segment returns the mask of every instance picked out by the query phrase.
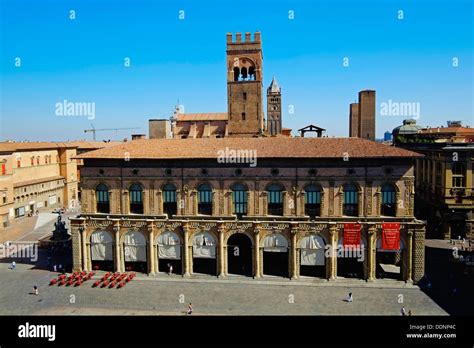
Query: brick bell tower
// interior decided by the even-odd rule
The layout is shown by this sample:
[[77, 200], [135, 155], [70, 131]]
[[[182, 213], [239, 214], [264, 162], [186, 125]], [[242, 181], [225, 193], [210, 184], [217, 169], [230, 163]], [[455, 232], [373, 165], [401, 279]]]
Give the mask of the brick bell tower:
[[254, 137], [263, 135], [265, 131], [264, 124], [263, 103], [262, 64], [263, 58], [260, 33], [255, 31], [253, 41], [251, 39], [251, 33], [246, 32], [244, 42], [241, 33], [236, 33], [236, 40], [233, 42], [232, 33], [227, 33], [227, 67], [228, 113], [228, 136], [233, 137]]

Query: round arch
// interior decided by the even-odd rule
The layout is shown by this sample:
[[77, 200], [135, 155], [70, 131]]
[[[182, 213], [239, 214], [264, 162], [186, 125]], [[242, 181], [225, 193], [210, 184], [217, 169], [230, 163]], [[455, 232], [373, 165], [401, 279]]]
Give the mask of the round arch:
[[166, 230], [157, 235], [154, 241], [155, 254], [158, 260], [158, 272], [164, 272], [171, 273], [182, 274], [182, 247], [183, 249], [182, 241], [179, 235], [175, 232]]
[[289, 242], [287, 238], [284, 234], [280, 233], [271, 233], [266, 235], [263, 239], [262, 243], [263, 257], [263, 274], [284, 277], [289, 277]]
[[91, 233], [89, 237], [90, 247], [91, 263], [92, 269], [99, 270], [113, 271], [114, 267], [114, 239], [111, 233], [107, 231], [103, 230], [96, 230]]
[[299, 253], [300, 275], [322, 278], [326, 278], [326, 262], [325, 253], [326, 241], [324, 237], [318, 234], [311, 233], [300, 239], [298, 243]]
[[192, 253], [192, 262], [193, 266], [192, 268], [194, 273], [203, 273], [213, 275], [217, 275], [217, 262], [216, 253], [217, 239], [215, 235], [209, 231], [201, 231], [196, 233], [191, 237]]
[[252, 238], [245, 233], [234, 233], [227, 238], [227, 258], [228, 274], [237, 274], [247, 276], [252, 276], [252, 249], [253, 243]]
[[142, 232], [138, 231], [129, 231], [123, 235], [123, 248], [125, 265], [125, 269], [129, 271], [135, 271], [145, 273], [147, 272], [147, 238]]

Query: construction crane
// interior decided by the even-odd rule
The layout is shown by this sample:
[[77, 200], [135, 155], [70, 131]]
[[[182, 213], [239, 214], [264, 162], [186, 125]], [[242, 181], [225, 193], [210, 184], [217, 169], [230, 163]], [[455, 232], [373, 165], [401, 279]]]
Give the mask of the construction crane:
[[140, 129], [140, 127], [136, 127], [120, 128], [109, 128], [99, 129], [95, 129], [93, 125], [91, 123], [91, 129], [88, 129], [84, 130], [84, 133], [91, 132], [93, 133], [93, 140], [96, 141], [96, 132], [101, 131], [110, 131], [127, 130], [136, 129]]

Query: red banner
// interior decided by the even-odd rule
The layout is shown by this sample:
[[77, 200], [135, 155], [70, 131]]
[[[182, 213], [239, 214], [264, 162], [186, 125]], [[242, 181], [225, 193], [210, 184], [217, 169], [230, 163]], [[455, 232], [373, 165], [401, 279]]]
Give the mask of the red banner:
[[400, 250], [400, 223], [382, 223], [382, 250]]
[[356, 245], [356, 246], [360, 245], [361, 231], [361, 224], [353, 223], [345, 223], [344, 226], [344, 232], [343, 245], [345, 246], [352, 245]]

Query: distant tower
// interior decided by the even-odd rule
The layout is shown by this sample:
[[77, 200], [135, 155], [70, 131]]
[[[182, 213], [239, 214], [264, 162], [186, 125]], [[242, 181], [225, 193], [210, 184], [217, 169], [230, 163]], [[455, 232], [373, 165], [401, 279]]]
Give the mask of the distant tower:
[[274, 76], [270, 85], [267, 90], [267, 131], [269, 135], [274, 135], [281, 134], [282, 126], [281, 100], [281, 89], [276, 80]]
[[376, 94], [375, 90], [364, 90], [359, 92], [359, 104], [358, 108], [359, 130], [359, 137], [371, 140], [375, 140], [375, 122]]
[[245, 41], [243, 42], [241, 33], [236, 33], [236, 39], [234, 43], [232, 37], [232, 33], [227, 33], [227, 66], [228, 74], [227, 78], [228, 100], [228, 133], [230, 137], [250, 137], [262, 135], [264, 131], [263, 99], [262, 70], [262, 63], [263, 59], [260, 32], [255, 32], [253, 42], [251, 39], [251, 33], [245, 33]]
[[352, 103], [350, 104], [349, 125], [349, 137], [359, 137], [359, 126], [358, 103]]

